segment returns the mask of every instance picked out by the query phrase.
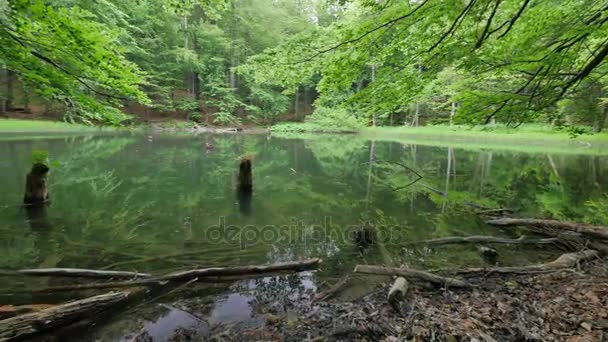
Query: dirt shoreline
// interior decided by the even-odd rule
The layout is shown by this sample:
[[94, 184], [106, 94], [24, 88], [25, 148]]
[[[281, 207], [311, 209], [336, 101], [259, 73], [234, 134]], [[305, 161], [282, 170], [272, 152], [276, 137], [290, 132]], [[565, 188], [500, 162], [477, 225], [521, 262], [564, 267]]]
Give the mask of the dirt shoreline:
[[[203, 328], [177, 328], [170, 337], [170, 341], [409, 341], [608, 341], [608, 269], [601, 259], [575, 269], [567, 269], [549, 273], [521, 275], [489, 274], [466, 278], [474, 285], [474, 289], [433, 289], [413, 283], [398, 312], [385, 301], [391, 280], [387, 278], [370, 293], [361, 298], [350, 301], [339, 298], [328, 301], [314, 301], [315, 293], [325, 289], [291, 289], [288, 293], [276, 286], [254, 289], [251, 299], [252, 312], [250, 320], [213, 324], [208, 305], [195, 298], [181, 300], [169, 304], [207, 323]], [[132, 341], [153, 341], [146, 331], [140, 331], [130, 337]], [[366, 277], [358, 280], [372, 282], [379, 279]]]

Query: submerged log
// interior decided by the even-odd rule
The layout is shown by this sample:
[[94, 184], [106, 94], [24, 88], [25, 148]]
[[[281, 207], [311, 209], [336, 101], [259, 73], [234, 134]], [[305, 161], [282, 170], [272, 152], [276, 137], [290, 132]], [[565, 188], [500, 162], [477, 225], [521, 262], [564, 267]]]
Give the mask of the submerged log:
[[348, 275], [342, 278], [342, 279], [325, 291], [319, 293], [315, 295], [314, 300], [315, 301], [324, 301], [329, 299], [332, 297], [344, 287], [350, 280], [350, 276]]
[[235, 266], [233, 267], [216, 267], [183, 271], [171, 273], [157, 278], [155, 280], [160, 280], [181, 281], [195, 278], [199, 278], [219, 276], [236, 276], [274, 272], [287, 270], [294, 271], [300, 271], [309, 270], [315, 268], [321, 263], [321, 259], [316, 258], [300, 261], [296, 261], [264, 265]]
[[24, 197], [23, 201], [25, 205], [39, 205], [48, 202], [49, 197], [48, 188], [48, 183], [47, 176], [48, 178], [49, 167], [43, 163], [34, 163], [31, 170], [26, 177], [26, 184]]
[[394, 268], [370, 265], [357, 265], [354, 270], [355, 273], [373, 274], [380, 275], [390, 275], [401, 276], [411, 280], [421, 280], [429, 282], [439, 286], [451, 287], [466, 288], [470, 287], [471, 285], [464, 281], [457, 279], [444, 277], [423, 271], [405, 268]]
[[473, 268], [457, 271], [454, 273], [477, 273], [481, 272], [486, 273], [527, 273], [544, 272], [575, 267], [581, 262], [590, 260], [598, 257], [599, 255], [597, 251], [593, 250], [588, 250], [579, 252], [562, 254], [560, 257], [548, 263], [531, 265], [502, 267], [484, 268]]
[[239, 172], [238, 176], [237, 189], [240, 191], [252, 191], [253, 186], [252, 175], [252, 160], [251, 156], [243, 156], [239, 164]]
[[29, 339], [36, 336], [74, 323], [85, 318], [94, 316], [98, 314], [111, 309], [120, 304], [127, 302], [136, 291], [126, 291], [122, 292], [113, 292], [83, 299], [55, 306], [36, 312], [26, 314], [6, 319], [0, 321], [0, 340], [20, 340]]
[[72, 277], [95, 278], [112, 278], [116, 279], [135, 278], [149, 278], [151, 274], [144, 273], [120, 271], [111, 271], [87, 269], [69, 268], [48, 268], [44, 269], [28, 269], [18, 270], [17, 273], [30, 276], [49, 276]]
[[603, 239], [608, 239], [608, 227], [600, 226], [596, 226], [572, 222], [553, 220], [522, 218], [501, 218], [497, 219], [489, 220], [485, 222], [490, 225], [502, 227], [509, 227], [524, 226], [533, 228], [542, 233], [555, 236], [559, 234], [549, 232], [551, 230], [562, 230], [578, 232], [588, 237]]
[[389, 291], [387, 297], [387, 301], [396, 312], [400, 312], [399, 304], [405, 297], [407, 293], [408, 289], [408, 284], [406, 279], [402, 277], [398, 277], [394, 282]]
[[427, 240], [420, 241], [416, 242], [412, 242], [412, 244], [417, 243], [421, 243], [437, 245], [451, 244], [462, 243], [489, 243], [512, 244], [549, 244], [558, 243], [561, 239], [555, 238], [532, 239], [522, 235], [518, 239], [503, 238], [492, 236], [485, 236], [449, 237]]

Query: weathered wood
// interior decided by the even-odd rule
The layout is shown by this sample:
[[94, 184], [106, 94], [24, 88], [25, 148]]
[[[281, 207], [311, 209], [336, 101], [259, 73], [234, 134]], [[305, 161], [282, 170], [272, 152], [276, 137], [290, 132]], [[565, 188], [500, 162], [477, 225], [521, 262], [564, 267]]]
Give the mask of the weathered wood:
[[464, 281], [457, 279], [444, 277], [423, 271], [405, 268], [394, 268], [370, 265], [357, 265], [354, 270], [355, 273], [373, 274], [382, 275], [390, 275], [401, 276], [411, 280], [420, 280], [427, 281], [436, 285], [450, 287], [468, 288], [472, 285]]
[[48, 190], [48, 182], [47, 178], [49, 170], [49, 167], [43, 163], [34, 163], [31, 170], [26, 177], [26, 183], [23, 203], [26, 205], [39, 205], [47, 202], [49, 197]]
[[497, 263], [498, 255], [498, 251], [497, 253], [496, 249], [485, 246], [478, 246], [477, 249], [479, 251], [480, 255], [485, 262], [489, 264], [494, 265]]
[[512, 227], [523, 226], [535, 228], [536, 231], [554, 236], [559, 234], [552, 233], [548, 230], [562, 230], [578, 232], [588, 237], [603, 239], [608, 239], [608, 227], [602, 226], [596, 226], [572, 222], [553, 220], [522, 218], [500, 218], [486, 221], [487, 224], [502, 227]]
[[123, 292], [112, 292], [67, 303], [51, 307], [47, 309], [10, 318], [0, 321], [0, 340], [22, 340], [31, 338], [43, 333], [68, 325], [85, 318], [93, 316], [110, 309], [119, 304], [126, 302], [132, 295], [133, 291], [125, 291]]
[[44, 269], [28, 269], [18, 270], [17, 273], [30, 276], [49, 276], [72, 277], [95, 278], [112, 278], [116, 279], [143, 278], [149, 278], [151, 274], [144, 273], [120, 271], [111, 271], [87, 269], [69, 268], [48, 268]]
[[169, 280], [173, 281], [182, 280], [180, 281], [196, 278], [219, 276], [236, 276], [252, 274], [265, 273], [288, 270], [297, 271], [309, 270], [315, 268], [321, 263], [321, 259], [316, 258], [300, 261], [296, 261], [264, 265], [237, 266], [233, 267], [216, 267], [183, 271], [172, 273], [156, 278], [158, 280]]
[[6, 319], [12, 317], [23, 314], [40, 311], [54, 306], [55, 305], [43, 304], [32, 304], [30, 305], [20, 305], [16, 306], [12, 305], [0, 305], [0, 320]]
[[322, 301], [330, 299], [332, 297], [344, 287], [350, 280], [350, 276], [348, 275], [347, 275], [337, 282], [335, 284], [325, 291], [316, 294], [313, 300], [316, 301]]
[[449, 237], [427, 240], [413, 242], [410, 244], [416, 244], [420, 243], [438, 245], [450, 244], [465, 243], [488, 243], [511, 244], [550, 244], [557, 243], [561, 240], [557, 238], [552, 238], [532, 239], [525, 236], [521, 236], [516, 239], [503, 238], [492, 236], [472, 236], [460, 237], [454, 236], [456, 237]]
[[581, 262], [587, 261], [598, 257], [599, 255], [597, 251], [593, 250], [587, 250], [579, 252], [562, 254], [561, 256], [551, 262], [540, 264], [520, 266], [499, 267], [487, 268], [471, 268], [454, 272], [457, 273], [477, 273], [481, 272], [486, 273], [526, 273], [543, 272], [556, 270], [575, 267]]
[[406, 279], [402, 277], [398, 277], [394, 282], [389, 291], [387, 297], [387, 301], [395, 311], [400, 312], [399, 304], [405, 297], [407, 293], [408, 289], [408, 284]]
[[480, 215], [503, 214], [507, 213], [512, 214], [514, 211], [512, 209], [506, 208], [496, 208], [494, 209], [485, 209], [477, 211], [476, 213]]

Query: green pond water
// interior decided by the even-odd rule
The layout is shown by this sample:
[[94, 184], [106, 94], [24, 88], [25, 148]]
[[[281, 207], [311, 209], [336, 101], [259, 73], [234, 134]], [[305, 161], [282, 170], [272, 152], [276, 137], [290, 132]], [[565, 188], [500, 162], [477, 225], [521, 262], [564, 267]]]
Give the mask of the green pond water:
[[[608, 208], [608, 155], [526, 153], [486, 149], [467, 149], [372, 141], [353, 135], [321, 135], [306, 139], [289, 139], [257, 134], [186, 135], [148, 134], [111, 134], [28, 139], [23, 136], [0, 140], [0, 271], [44, 267], [70, 267], [147, 272], [157, 274], [196, 267], [269, 263], [317, 257], [324, 259], [319, 271], [302, 273], [295, 281], [309, 290], [324, 282], [333, 283], [359, 263], [402, 265], [425, 269], [434, 269], [484, 265], [474, 246], [444, 246], [432, 249], [410, 242], [455, 235], [519, 235], [489, 227], [475, 214], [476, 206], [514, 209], [519, 216], [555, 218], [606, 224]], [[33, 150], [47, 150], [53, 165], [49, 178], [51, 202], [45, 213], [27, 214], [20, 205]], [[52, 279], [4, 277], [0, 284], [0, 304], [17, 304], [43, 301], [26, 290], [66, 283]], [[209, 315], [218, 321], [249, 317], [247, 300], [233, 288], [214, 294], [216, 303]], [[560, 251], [533, 247], [498, 246], [501, 265], [537, 262], [554, 257]], [[254, 191], [252, 197], [240, 196], [235, 192], [237, 166], [240, 155], [253, 155]], [[364, 225], [373, 227], [375, 242], [366, 247], [354, 242], [353, 232]], [[169, 321], [180, 321], [178, 311], [168, 311], [157, 316]], [[54, 296], [56, 302], [74, 297], [71, 293]]]

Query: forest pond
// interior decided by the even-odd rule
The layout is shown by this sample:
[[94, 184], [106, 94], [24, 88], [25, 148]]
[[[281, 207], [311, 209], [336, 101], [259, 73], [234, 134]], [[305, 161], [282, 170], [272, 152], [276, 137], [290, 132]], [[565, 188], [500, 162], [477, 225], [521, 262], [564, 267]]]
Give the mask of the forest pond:
[[[215, 265], [261, 264], [317, 257], [324, 259], [320, 270], [296, 275], [199, 288], [198, 298], [208, 309], [206, 323], [249, 322], [254, 319], [251, 290], [265, 286], [292, 299], [299, 293], [311, 292], [324, 283], [333, 283], [359, 263], [402, 265], [425, 269], [483, 265], [474, 246], [444, 246], [433, 250], [411, 242], [447, 236], [472, 235], [511, 235], [485, 225], [476, 212], [484, 208], [510, 208], [523, 217], [550, 217], [605, 224], [602, 209], [608, 190], [608, 152], [587, 154], [502, 151], [472, 146], [442, 147], [369, 140], [355, 135], [320, 135], [303, 138], [283, 138], [262, 134], [184, 135], [148, 133], [50, 137], [0, 137], [0, 270], [47, 267], [69, 267], [148, 272], [154, 274]], [[161, 341], [180, 325], [190, 327], [201, 323], [191, 315], [179, 309], [177, 293], [140, 307], [140, 317], [130, 319], [128, 325], [115, 322], [95, 333], [99, 339], [116, 340], [142, 328]], [[20, 206], [31, 156], [34, 150], [47, 150], [52, 167], [49, 178], [51, 203], [45, 217], [29, 218]], [[73, 293], [47, 294], [33, 290], [63, 284], [62, 280], [41, 278], [12, 278], [0, 281], [1, 304], [58, 302], [76, 297]], [[538, 253], [538, 247], [499, 247], [501, 265], [520, 264], [554, 258], [554, 252]], [[253, 155], [254, 195], [248, 198], [235, 194], [235, 176], [241, 155]], [[377, 233], [372, 244], [356, 243], [352, 232], [367, 227]], [[359, 287], [344, 295], [357, 296], [367, 284], [362, 280]]]

